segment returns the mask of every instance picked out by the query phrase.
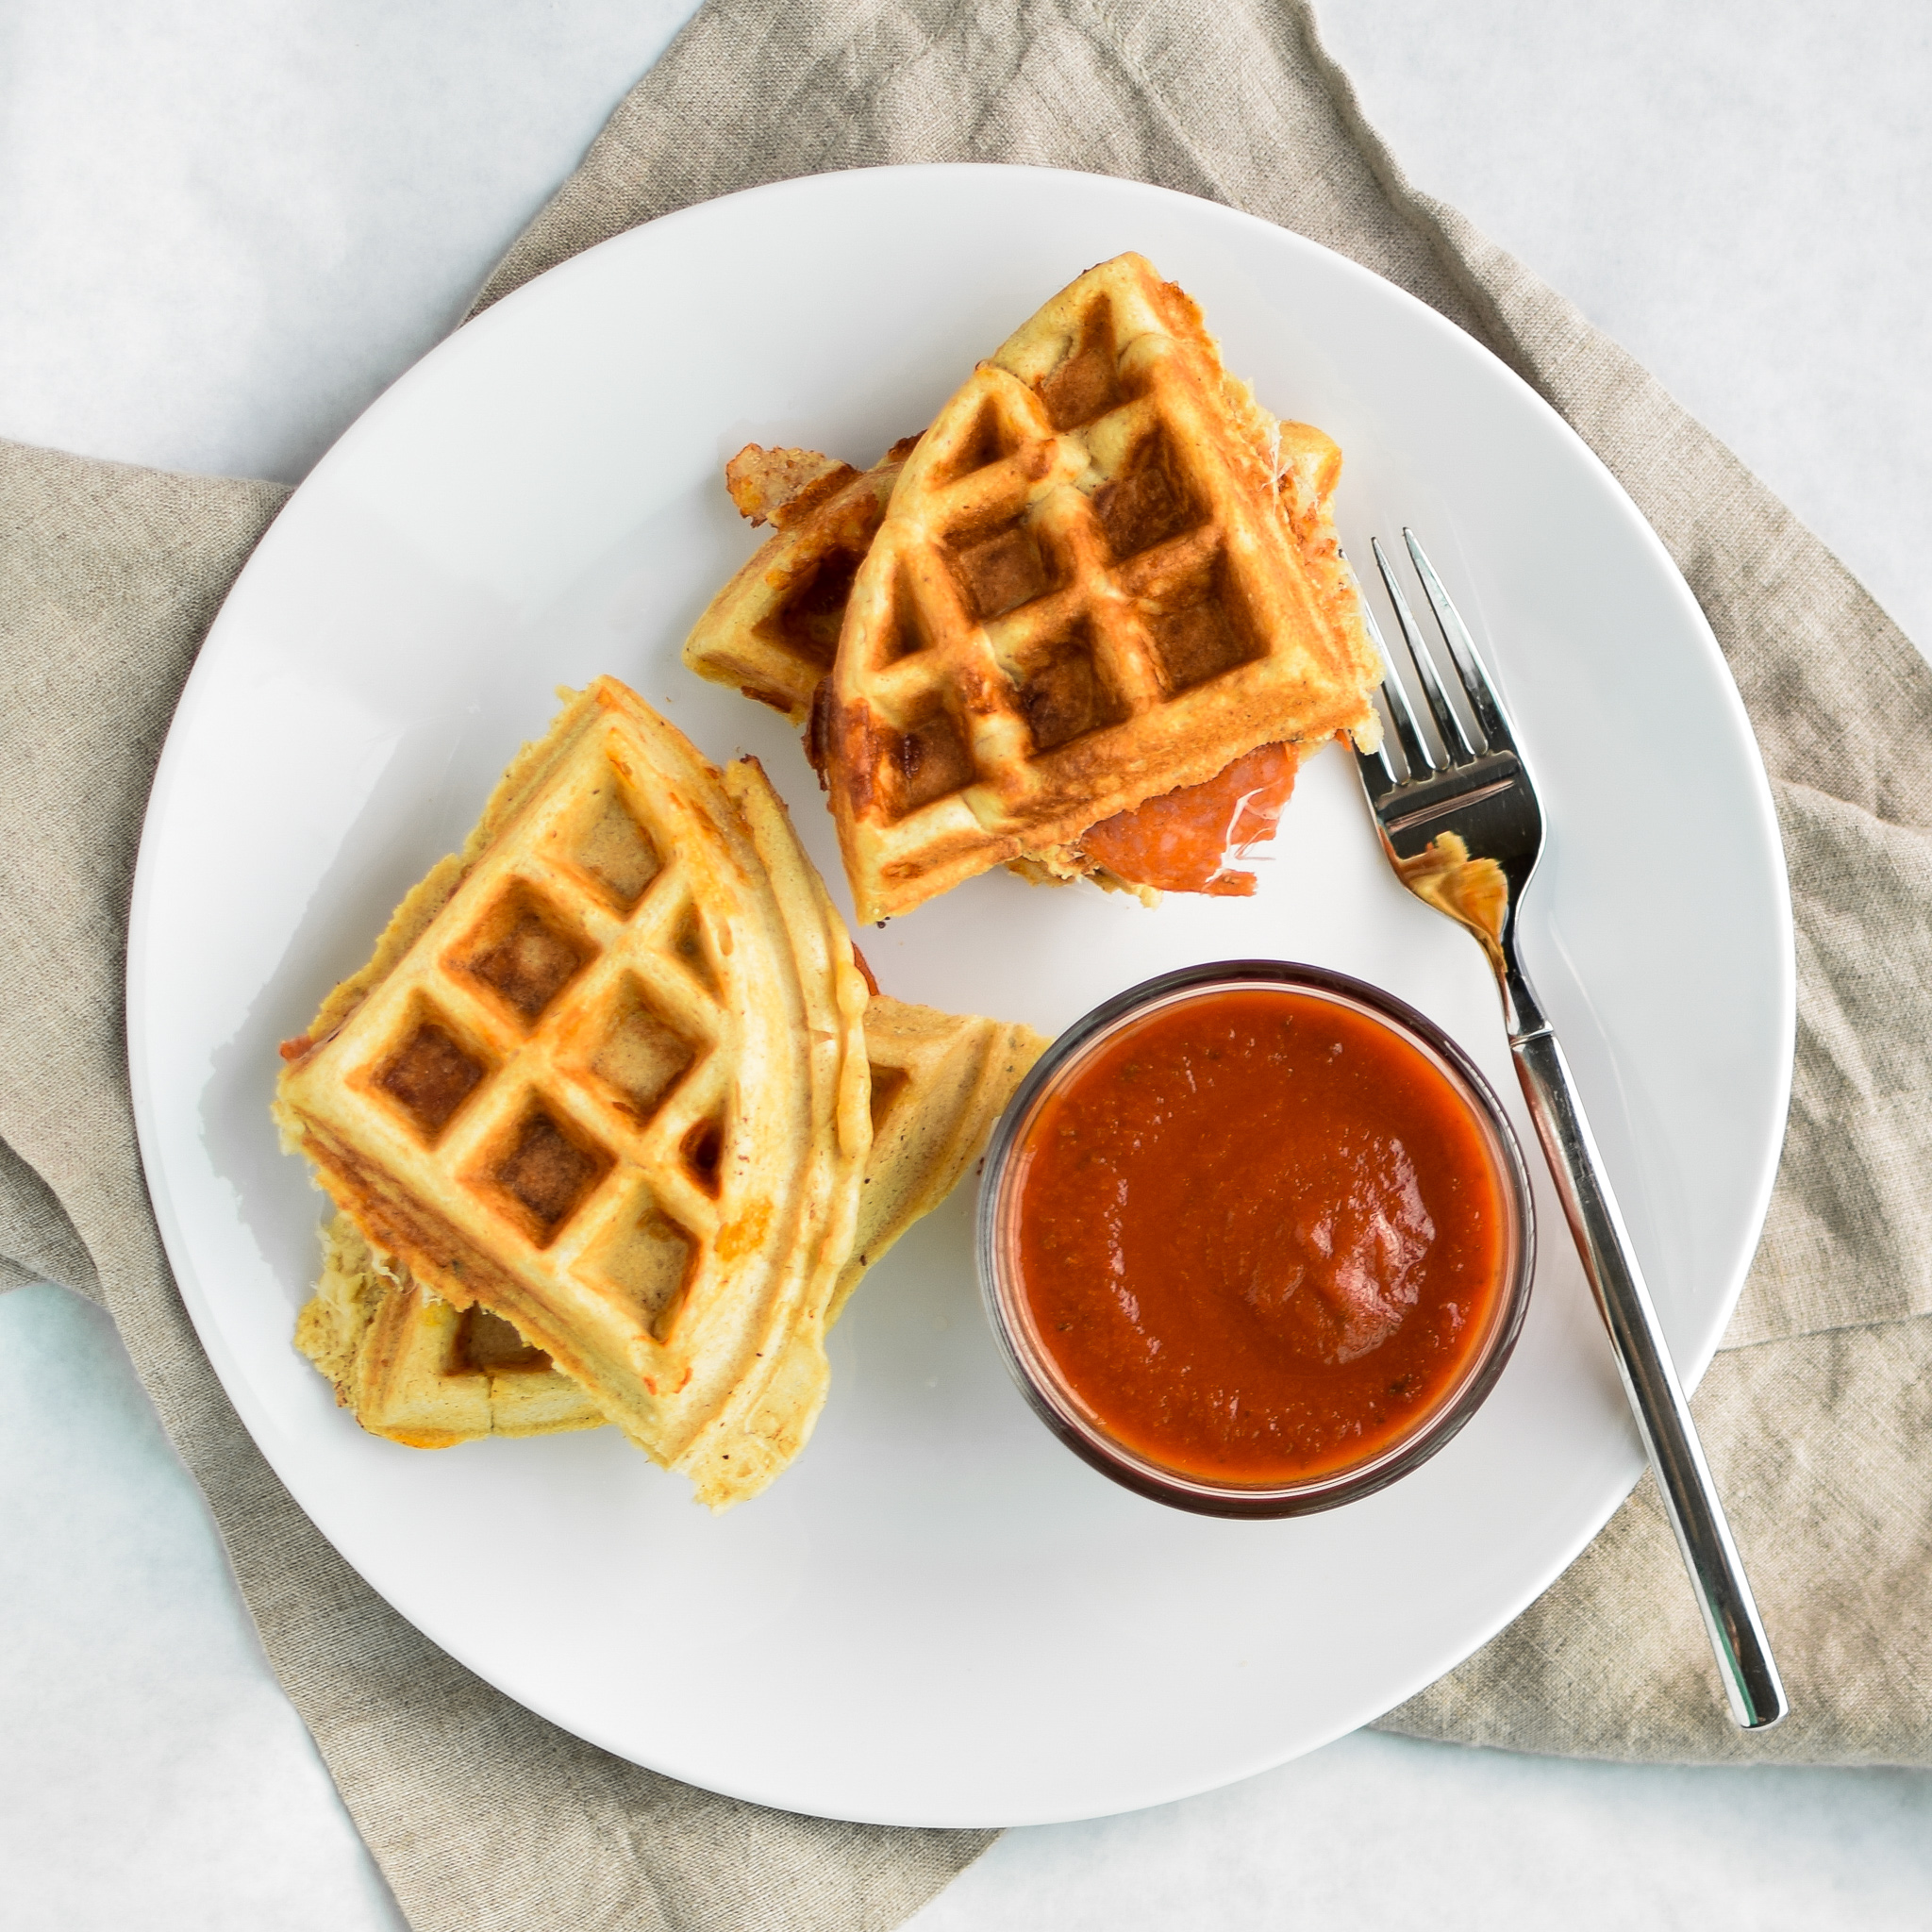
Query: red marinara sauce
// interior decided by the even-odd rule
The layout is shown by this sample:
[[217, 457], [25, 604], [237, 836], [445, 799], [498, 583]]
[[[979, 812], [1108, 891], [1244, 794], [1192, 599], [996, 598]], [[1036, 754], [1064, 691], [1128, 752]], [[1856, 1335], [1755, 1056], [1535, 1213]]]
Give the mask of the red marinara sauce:
[[1190, 996], [1129, 1024], [1072, 1066], [1031, 1123], [1022, 1151], [1015, 1246], [1019, 1294], [1039, 1344], [1070, 1392], [1113, 1440], [1159, 1465], [1210, 1482], [1262, 1485], [1303, 1481], [1370, 1460], [1423, 1423], [1460, 1383], [1507, 1287], [1509, 1226], [1492, 1146], [1468, 1098], [1435, 1061], [1401, 1034], [1351, 1007], [1289, 988], [1233, 988]]

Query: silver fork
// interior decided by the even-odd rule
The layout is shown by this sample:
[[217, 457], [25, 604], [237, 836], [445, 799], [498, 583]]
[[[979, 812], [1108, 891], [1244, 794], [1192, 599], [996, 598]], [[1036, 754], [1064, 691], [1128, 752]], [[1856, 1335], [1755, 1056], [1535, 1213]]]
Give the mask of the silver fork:
[[1357, 756], [1359, 774], [1390, 859], [1406, 885], [1475, 934], [1496, 971], [1518, 1075], [1596, 1300], [1708, 1633], [1734, 1720], [1744, 1729], [1774, 1725], [1787, 1711], [1785, 1693], [1672, 1359], [1562, 1050], [1517, 954], [1515, 918], [1543, 847], [1543, 824], [1538, 797], [1506, 714], [1463, 624], [1416, 537], [1405, 528], [1405, 541], [1468, 705], [1468, 722], [1452, 707], [1436, 663], [1379, 540], [1371, 544], [1442, 749], [1432, 747], [1364, 597], [1363, 616], [1387, 667], [1382, 698], [1402, 764], [1390, 749]]

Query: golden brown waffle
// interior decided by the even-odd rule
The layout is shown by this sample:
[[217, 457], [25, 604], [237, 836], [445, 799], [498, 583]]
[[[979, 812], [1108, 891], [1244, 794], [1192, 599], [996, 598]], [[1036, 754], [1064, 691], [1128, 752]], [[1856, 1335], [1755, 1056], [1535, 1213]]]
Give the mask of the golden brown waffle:
[[[324, 1232], [325, 1265], [318, 1290], [299, 1319], [296, 1340], [367, 1429], [416, 1447], [440, 1448], [490, 1434], [525, 1436], [600, 1426], [608, 1419], [581, 1388], [508, 1325], [479, 1306], [461, 1312], [417, 1285], [404, 1265], [373, 1250], [346, 1215], [337, 1214]], [[855, 1238], [826, 1315], [828, 1326], [865, 1271], [886, 1253], [908, 1225], [943, 1200], [980, 1151], [998, 1113], [1047, 1042], [1030, 1028], [873, 997], [865, 1013], [874, 1134], [864, 1173]]]
[[908, 910], [968, 876], [1014, 859], [1062, 877], [1092, 869], [1077, 841], [1088, 827], [1158, 794], [1206, 781], [1261, 743], [1314, 744], [1341, 730], [1371, 745], [1379, 730], [1368, 695], [1380, 675], [1327, 514], [1340, 455], [1320, 432], [1279, 425], [1223, 367], [1192, 301], [1131, 254], [1090, 271], [1051, 301], [956, 393], [908, 458], [852, 591], [834, 670], [813, 711], [814, 759], [825, 774], [859, 918], [872, 921]]
[[834, 1314], [842, 1307], [860, 1278], [912, 1224], [942, 1203], [981, 1152], [993, 1125], [1022, 1079], [1050, 1042], [1026, 1025], [976, 1016], [960, 1016], [875, 994], [865, 1011], [866, 1048], [871, 1072], [872, 1151], [867, 1163], [854, 1246], [833, 1298]]
[[461, 1310], [419, 1286], [403, 1263], [372, 1248], [349, 1216], [339, 1211], [324, 1229], [324, 1267], [317, 1290], [297, 1319], [296, 1343], [336, 1387], [338, 1398], [372, 1432], [420, 1449], [447, 1447], [486, 1435], [529, 1436], [601, 1425], [606, 1420], [578, 1384], [556, 1370], [549, 1356], [526, 1343], [513, 1327], [478, 1304]]
[[[738, 509], [756, 525], [771, 521], [776, 531], [713, 600], [684, 644], [687, 668], [803, 720], [830, 662], [856, 570], [885, 514], [891, 486], [917, 437], [896, 446], [868, 474], [815, 451], [746, 445], [726, 466], [726, 487]], [[1224, 852], [1269, 840], [1293, 780], [1295, 748], [1276, 743], [1249, 751], [1204, 785], [1181, 788], [1088, 827], [1080, 839], [1088, 876], [1108, 890], [1126, 890], [1152, 905], [1168, 890], [1227, 896], [1253, 893], [1255, 875], [1224, 865]], [[1284, 425], [1284, 489], [1325, 511], [1341, 464], [1333, 442], [1300, 425]], [[1008, 867], [1036, 883], [1064, 884], [1068, 880], [1023, 858]], [[1262, 793], [1248, 783], [1257, 759], [1268, 764]]]
[[404, 902], [368, 966], [331, 994], [282, 1076], [276, 1108], [285, 1135], [371, 1241], [457, 1310], [481, 1305], [551, 1357], [654, 1458], [687, 1474], [712, 1507], [755, 1492], [801, 1448], [825, 1393], [823, 1326], [851, 1245], [871, 1131], [862, 1021], [866, 993], [844, 932], [755, 760], [717, 773], [670, 726], [614, 679], [599, 679], [509, 769], [463, 854], [442, 862]]
[[732, 577], [708, 607], [682, 647], [686, 666], [710, 681], [729, 686], [804, 723], [815, 690], [831, 667], [855, 575], [872, 544], [906, 457], [917, 439], [907, 439], [864, 473], [813, 452], [747, 445], [726, 468], [727, 486], [736, 505], [755, 525], [771, 520], [775, 532]]

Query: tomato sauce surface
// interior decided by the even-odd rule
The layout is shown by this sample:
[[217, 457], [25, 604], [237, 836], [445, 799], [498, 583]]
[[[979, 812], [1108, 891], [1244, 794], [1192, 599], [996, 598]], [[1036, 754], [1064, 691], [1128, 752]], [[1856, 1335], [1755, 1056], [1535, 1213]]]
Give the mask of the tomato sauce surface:
[[1023, 1144], [1017, 1214], [1018, 1290], [1040, 1344], [1071, 1392], [1115, 1441], [1173, 1470], [1212, 1481], [1263, 1484], [1302, 1480], [1367, 1460], [1425, 1418], [1456, 1385], [1490, 1329], [1509, 1253], [1507, 1209], [1489, 1141], [1469, 1102], [1434, 1061], [1401, 1035], [1349, 1007], [1290, 989], [1226, 989], [1186, 999], [1130, 1024], [1077, 1063], [1035, 1116]]

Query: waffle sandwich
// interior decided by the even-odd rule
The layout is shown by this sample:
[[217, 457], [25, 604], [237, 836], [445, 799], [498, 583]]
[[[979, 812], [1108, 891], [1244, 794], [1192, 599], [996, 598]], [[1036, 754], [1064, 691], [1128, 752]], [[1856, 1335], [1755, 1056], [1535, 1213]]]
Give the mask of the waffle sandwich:
[[[325, 1264], [318, 1289], [298, 1321], [297, 1341], [366, 1429], [419, 1448], [445, 1447], [490, 1434], [525, 1436], [596, 1427], [608, 1420], [587, 1392], [512, 1326], [479, 1304], [462, 1311], [423, 1288], [403, 1263], [374, 1249], [347, 1215], [337, 1214], [324, 1232]], [[1028, 1028], [975, 1017], [958, 1016], [874, 995], [864, 1016], [874, 1136], [861, 1184], [855, 1236], [825, 1316], [829, 1326], [860, 1277], [915, 1221], [943, 1200], [980, 1151], [996, 1117], [1046, 1042]]]
[[[903, 440], [866, 473], [817, 452], [747, 444], [727, 465], [724, 480], [735, 504], [754, 526], [771, 522], [774, 532], [716, 595], [684, 643], [687, 668], [805, 723], [817, 689], [831, 668], [854, 578], [884, 516], [899, 471], [918, 438]], [[1225, 865], [1224, 855], [1271, 839], [1299, 769], [1296, 748], [1279, 743], [1256, 747], [1203, 784], [1180, 788], [1089, 827], [1080, 840], [1087, 875], [1108, 889], [1127, 890], [1150, 904], [1168, 890], [1225, 897], [1253, 893], [1256, 875]], [[1008, 866], [1037, 883], [1064, 884], [1067, 878], [1020, 858]], [[1318, 500], [1325, 505], [1334, 486], [1331, 472]]]
[[[803, 1445], [826, 1391], [823, 1332], [850, 1260], [872, 1129], [863, 1023], [867, 993], [845, 933], [755, 760], [717, 772], [625, 686], [600, 678], [511, 764], [463, 852], [441, 862], [405, 900], [366, 967], [329, 994], [306, 1037], [289, 1043], [275, 1107], [287, 1144], [302, 1152], [368, 1243], [458, 1314], [479, 1307], [552, 1360], [653, 1458], [691, 1476], [700, 1499], [718, 1508], [758, 1491]], [[513, 1357], [508, 1337], [486, 1328], [491, 1349]]]
[[1080, 846], [1088, 828], [1161, 794], [1210, 780], [1257, 746], [1315, 744], [1343, 730], [1370, 747], [1380, 730], [1368, 695], [1381, 675], [1329, 517], [1341, 455], [1318, 430], [1275, 422], [1224, 368], [1192, 301], [1130, 254], [1091, 270], [1051, 301], [965, 383], [907, 457], [874, 540], [854, 578], [833, 668], [815, 699], [810, 744], [828, 791], [859, 918], [883, 920], [1002, 862], [1062, 879], [1103, 870]]

